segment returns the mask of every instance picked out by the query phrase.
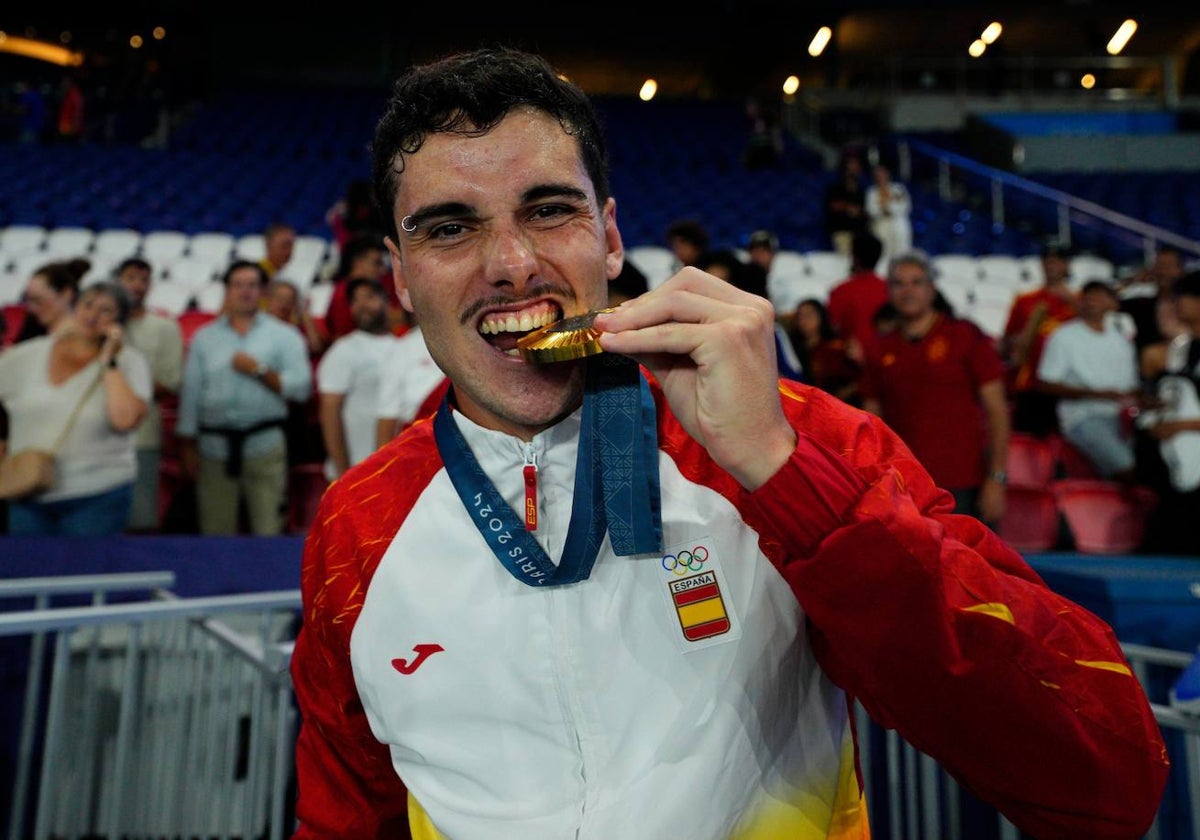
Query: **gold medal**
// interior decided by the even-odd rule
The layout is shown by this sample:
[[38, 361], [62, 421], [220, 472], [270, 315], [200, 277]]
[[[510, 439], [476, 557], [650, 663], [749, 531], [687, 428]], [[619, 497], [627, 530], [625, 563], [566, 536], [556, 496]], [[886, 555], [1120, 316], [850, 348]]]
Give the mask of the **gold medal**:
[[614, 311], [614, 307], [597, 310], [563, 319], [534, 331], [517, 340], [517, 345], [525, 361], [538, 364], [552, 363], [579, 359], [603, 352], [598, 339], [601, 332], [592, 325], [597, 314]]

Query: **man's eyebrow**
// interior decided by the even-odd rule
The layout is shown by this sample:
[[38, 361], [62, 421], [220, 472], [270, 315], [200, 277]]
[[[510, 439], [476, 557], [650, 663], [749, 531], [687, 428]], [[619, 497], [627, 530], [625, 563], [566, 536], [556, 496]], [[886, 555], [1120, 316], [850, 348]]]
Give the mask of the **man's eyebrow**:
[[552, 184], [538, 185], [529, 189], [522, 194], [522, 200], [526, 203], [547, 198], [560, 197], [570, 198], [581, 201], [585, 201], [589, 198], [584, 191], [571, 184]]
[[462, 216], [473, 216], [477, 213], [472, 206], [462, 202], [445, 202], [427, 206], [405, 216], [401, 221], [401, 227], [405, 232], [412, 233], [420, 229], [434, 219]]

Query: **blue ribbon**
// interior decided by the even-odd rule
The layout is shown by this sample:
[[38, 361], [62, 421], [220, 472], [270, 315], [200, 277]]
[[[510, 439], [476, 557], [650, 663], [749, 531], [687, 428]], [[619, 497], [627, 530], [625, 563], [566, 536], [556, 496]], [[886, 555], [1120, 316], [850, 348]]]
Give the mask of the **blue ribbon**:
[[480, 532], [503, 565], [514, 577], [530, 586], [561, 585], [588, 578], [607, 530], [616, 554], [662, 553], [662, 530], [655, 405], [635, 360], [614, 354], [600, 354], [588, 358], [582, 421], [577, 457], [573, 504], [563, 555], [557, 567], [525, 527], [523, 518], [506, 502], [478, 462], [452, 418], [448, 392], [434, 419], [435, 440], [449, 477]]

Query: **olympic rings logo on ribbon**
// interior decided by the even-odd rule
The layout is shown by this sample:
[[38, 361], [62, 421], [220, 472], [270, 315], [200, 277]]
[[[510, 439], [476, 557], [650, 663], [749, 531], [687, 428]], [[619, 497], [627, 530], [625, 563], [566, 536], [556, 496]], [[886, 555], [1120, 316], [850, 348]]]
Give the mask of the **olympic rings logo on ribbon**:
[[698, 572], [702, 569], [704, 564], [709, 558], [709, 553], [706, 547], [701, 545], [690, 551], [686, 550], [681, 551], [676, 555], [669, 554], [662, 557], [662, 565], [665, 570], [672, 572], [677, 576], [681, 576], [690, 572]]

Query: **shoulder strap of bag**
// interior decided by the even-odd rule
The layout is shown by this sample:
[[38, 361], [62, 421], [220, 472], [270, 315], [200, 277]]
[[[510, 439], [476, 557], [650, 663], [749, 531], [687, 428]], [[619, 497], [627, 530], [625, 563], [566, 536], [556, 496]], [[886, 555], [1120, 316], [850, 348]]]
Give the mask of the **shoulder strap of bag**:
[[61, 447], [79, 415], [83, 405], [99, 384], [103, 375], [103, 368], [85, 391], [75, 405], [63, 429], [52, 447], [52, 451], [56, 453]]

